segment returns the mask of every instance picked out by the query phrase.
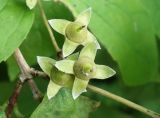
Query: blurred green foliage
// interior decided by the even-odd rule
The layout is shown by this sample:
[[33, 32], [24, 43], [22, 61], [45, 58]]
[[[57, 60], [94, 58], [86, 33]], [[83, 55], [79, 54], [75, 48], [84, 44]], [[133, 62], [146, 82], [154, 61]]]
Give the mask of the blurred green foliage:
[[[100, 81], [96, 80], [92, 80], [91, 83], [101, 88], [105, 89], [139, 104], [158, 112], [160, 112], [160, 91], [159, 60], [158, 56], [160, 53], [160, 41], [159, 43], [160, 35], [160, 0], [101, 0], [97, 1], [87, 0], [64, 0], [65, 5], [60, 2], [47, 1], [43, 3], [44, 9], [49, 20], [55, 18], [73, 20], [72, 12], [74, 16], [89, 7], [92, 7], [93, 12], [89, 28], [101, 43], [102, 45], [102, 50], [99, 50], [96, 59], [96, 64], [102, 64], [109, 65], [117, 71], [117, 75], [107, 80]], [[0, 0], [0, 45], [1, 43], [0, 52], [0, 61], [5, 60], [12, 54], [15, 48], [19, 47], [20, 43], [22, 43], [20, 48], [30, 66], [39, 69], [36, 60], [36, 56], [48, 56], [56, 58], [56, 55], [51, 42], [47, 31], [40, 15], [38, 7], [31, 11], [26, 6], [24, 0]], [[90, 113], [88, 117], [93, 118], [147, 118], [147, 116], [111, 100], [92, 92], [89, 91], [83, 95], [87, 96], [94, 100], [101, 102], [101, 106], [95, 111]], [[26, 82], [18, 99], [17, 109], [13, 113], [13, 118], [21, 117], [17, 114], [17, 110], [27, 118], [32, 114], [39, 114], [42, 118], [44, 113], [55, 115], [53, 111], [58, 110], [59, 105], [64, 108], [63, 104], [58, 104], [56, 108], [54, 106], [52, 111], [52, 107], [55, 101], [49, 102], [45, 99], [38, 107], [39, 102], [34, 100], [31, 92]], [[0, 67], [0, 106], [7, 102], [16, 84], [16, 80], [18, 79], [19, 69], [12, 56], [5, 62], [1, 62]], [[45, 94], [48, 82], [40, 78], [35, 78], [35, 80], [42, 93]], [[60, 47], [62, 46], [64, 37], [61, 35], [53, 31]], [[76, 114], [81, 114], [83, 107], [87, 111], [84, 117], [91, 111], [90, 107], [83, 105], [80, 111]], [[0, 118], [4, 116], [4, 109], [0, 108]], [[47, 103], [45, 110], [38, 111], [37, 109], [41, 109], [44, 103]], [[71, 117], [72, 118], [82, 118], [77, 116]], [[24, 17], [20, 19], [20, 15], [24, 15]], [[64, 95], [63, 91], [58, 94]], [[14, 32], [11, 36], [9, 32]], [[66, 101], [65, 102], [73, 107], [73, 106]], [[49, 103], [49, 110], [47, 109]], [[88, 104], [87, 99], [85, 102]], [[10, 18], [12, 15], [12, 21]], [[31, 24], [32, 26], [30, 31]]]

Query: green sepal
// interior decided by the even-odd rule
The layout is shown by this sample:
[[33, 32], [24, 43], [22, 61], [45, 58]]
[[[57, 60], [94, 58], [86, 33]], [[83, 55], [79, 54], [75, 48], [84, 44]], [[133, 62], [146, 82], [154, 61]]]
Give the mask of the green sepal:
[[73, 68], [75, 61], [69, 60], [60, 60], [62, 61], [58, 61], [55, 63], [55, 67], [59, 70], [66, 73], [70, 74], [74, 74], [73, 69]]
[[96, 46], [97, 47], [95, 43], [94, 42], [90, 42], [92, 43], [89, 43], [81, 50], [79, 58], [86, 57], [91, 58], [89, 59], [94, 60], [96, 55], [97, 50]]
[[27, 5], [29, 9], [33, 9], [36, 5], [37, 4], [37, 0], [26, 0], [26, 5]]
[[86, 26], [88, 26], [89, 22], [90, 22], [92, 10], [91, 7], [85, 10], [79, 14], [76, 20], [76, 22], [79, 22]]
[[50, 81], [48, 85], [47, 92], [48, 99], [50, 99], [54, 97], [62, 87], [60, 85], [56, 84], [51, 80]]
[[79, 95], [80, 97], [80, 93], [81, 95], [82, 93], [87, 91], [86, 90], [89, 80], [84, 80], [77, 78], [75, 78], [72, 90], [72, 95], [75, 100]]
[[62, 50], [63, 56], [63, 57], [67, 57], [69, 55], [74, 52], [74, 51], [78, 46], [80, 44], [76, 43], [75, 43], [71, 41], [66, 38], [64, 43], [63, 46]]
[[37, 57], [37, 61], [42, 70], [49, 76], [50, 76], [51, 70], [56, 61], [56, 60], [53, 59], [48, 57], [38, 56]]
[[65, 31], [68, 24], [71, 23], [70, 21], [62, 19], [52, 19], [47, 21], [49, 22], [49, 23], [52, 28], [59, 33], [63, 34], [64, 35], [65, 35]]
[[110, 77], [116, 74], [116, 72], [111, 68], [107, 66], [103, 65], [96, 65], [96, 72], [94, 76], [94, 78], [101, 79], [105, 79]]

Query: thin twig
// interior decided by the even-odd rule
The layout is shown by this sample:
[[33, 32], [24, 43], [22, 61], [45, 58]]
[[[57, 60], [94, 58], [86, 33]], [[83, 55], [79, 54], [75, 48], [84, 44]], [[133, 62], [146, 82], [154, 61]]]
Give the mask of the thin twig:
[[47, 75], [47, 74], [44, 73], [44, 72], [37, 70], [36, 71], [33, 67], [32, 69], [31, 67], [30, 72], [31, 73], [33, 77], [37, 77], [37, 76], [45, 78], [49, 77]]
[[6, 114], [7, 118], [11, 118], [11, 115], [15, 105], [17, 101], [17, 99], [19, 95], [22, 88], [23, 82], [22, 83], [19, 79], [17, 83], [17, 84], [10, 98], [9, 99], [8, 105], [6, 110]]
[[51, 27], [49, 26], [47, 18], [43, 8], [40, 0], [38, 0], [38, 4], [41, 14], [42, 17], [45, 25], [49, 33], [51, 39], [54, 47], [57, 53], [60, 52], [61, 52], [61, 50], [58, 45], [53, 34]]
[[36, 71], [33, 70], [35, 69], [31, 69], [24, 58], [20, 50], [21, 49], [16, 49], [14, 55], [17, 62], [21, 71], [20, 79], [22, 82], [26, 80], [29, 80], [27, 81], [32, 91], [33, 95], [34, 98], [37, 99], [42, 99], [42, 96], [40, 91], [34, 81], [32, 80], [33, 76], [32, 77], [33, 72], [38, 72], [40, 75], [40, 72]]
[[160, 118], [160, 114], [157, 113], [144, 107], [130, 101], [117, 95], [116, 95], [105, 90], [104, 90], [92, 85], [88, 85], [88, 89], [92, 90], [92, 91], [102, 95], [109, 98], [121, 103], [128, 106], [129, 107], [139, 111], [145, 114], [154, 118]]
[[31, 79], [27, 80], [27, 82], [28, 82], [33, 94], [34, 99], [40, 101], [41, 102], [43, 97], [41, 92], [39, 90], [35, 82]]
[[23, 56], [20, 50], [17, 48], [14, 53], [14, 56], [21, 71], [21, 73], [25, 75], [26, 76], [28, 77], [26, 78], [31, 78], [31, 74], [30, 76], [29, 73], [28, 73], [30, 69], [30, 68]]
[[[42, 99], [42, 97], [41, 93], [38, 88], [34, 81], [32, 80], [33, 76], [32, 77], [34, 70], [30, 68], [23, 56], [20, 50], [18, 49], [16, 49], [14, 55], [14, 56], [21, 71], [21, 73], [19, 77], [20, 79], [17, 83], [17, 84], [9, 100], [9, 102], [6, 110], [6, 114], [7, 118], [10, 118], [15, 105], [17, 101], [17, 99], [21, 90], [23, 83], [27, 82], [25, 81], [27, 80], [29, 81], [27, 81], [32, 91], [33, 95], [34, 98], [37, 99]], [[35, 71], [36, 74], [37, 72], [40, 73], [39, 71]], [[42, 73], [41, 74], [42, 76]]]

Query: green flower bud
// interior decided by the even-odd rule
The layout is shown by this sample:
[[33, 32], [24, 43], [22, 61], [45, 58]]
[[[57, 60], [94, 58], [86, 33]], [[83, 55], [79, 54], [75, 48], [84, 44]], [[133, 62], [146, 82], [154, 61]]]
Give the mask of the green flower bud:
[[96, 67], [94, 62], [93, 61], [92, 62], [90, 58], [86, 57], [81, 57], [83, 58], [77, 59], [79, 60], [75, 62], [73, 69], [74, 72], [76, 77], [81, 78], [79, 79], [87, 80], [93, 77], [96, 73]]
[[76, 43], [82, 43], [86, 38], [87, 40], [87, 28], [85, 26], [78, 22], [73, 22], [69, 24], [68, 24], [65, 31], [66, 37], [70, 40]]
[[65, 72], [60, 71], [55, 67], [53, 66], [52, 70], [51, 71], [50, 77], [53, 82], [61, 86], [67, 87], [71, 88], [73, 84], [74, 79], [74, 75], [63, 73]]

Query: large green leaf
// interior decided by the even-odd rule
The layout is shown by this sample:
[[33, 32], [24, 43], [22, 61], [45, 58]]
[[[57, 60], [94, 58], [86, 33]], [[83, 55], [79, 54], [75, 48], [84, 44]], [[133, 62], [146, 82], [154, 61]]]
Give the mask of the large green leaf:
[[[55, 51], [52, 45], [51, 38], [50, 40], [49, 34], [45, 26], [41, 16], [40, 13], [39, 9], [35, 9], [35, 20], [32, 28], [26, 39], [23, 43], [20, 48], [29, 65], [33, 65], [37, 63], [36, 60], [36, 56], [51, 56], [55, 57], [56, 55]], [[61, 4], [57, 4], [52, 2], [47, 2], [49, 1], [45, 2], [44, 1], [43, 7], [44, 5], [45, 12], [49, 20], [50, 19], [57, 18], [61, 18], [72, 19], [72, 16], [68, 10], [65, 6]], [[19, 70], [15, 61], [13, 57], [12, 57], [7, 61], [8, 67], [10, 80], [15, 80], [17, 73], [18, 75]], [[62, 36], [55, 33], [54, 33], [58, 42], [58, 43], [62, 44], [63, 40], [64, 41]]]
[[20, 46], [20, 45], [26, 37], [31, 27], [33, 22], [34, 16], [33, 12], [29, 11], [25, 4], [18, 2], [15, 0], [0, 0], [0, 45], [1, 43], [0, 50], [0, 62], [4, 60], [4, 61], [12, 54], [15, 49], [16, 48]]
[[75, 100], [72, 98], [71, 91], [67, 89], [61, 89], [59, 93], [53, 98], [50, 100], [49, 101], [46, 95], [42, 102], [33, 113], [31, 116], [31, 118], [45, 118], [43, 117], [52, 118], [88, 118], [89, 113], [91, 112], [97, 103], [98, 102], [93, 101], [88, 98], [84, 97], [79, 97], [79, 98]]
[[157, 36], [160, 37], [160, 21], [159, 23], [160, 19], [160, 0], [141, 0], [144, 6], [145, 8], [146, 6], [146, 10], [149, 12], [151, 19], [152, 17], [152, 22], [154, 26], [155, 31]]
[[158, 60], [156, 43], [155, 36], [155, 32], [152, 23], [152, 19], [150, 14], [144, 6], [143, 2], [139, 0], [101, 0], [97, 1], [87, 0], [65, 0], [64, 2], [70, 9], [73, 13], [75, 15], [85, 9], [91, 6], [93, 10], [91, 21], [89, 26], [92, 32], [96, 35], [99, 40], [107, 49], [113, 58], [118, 63], [122, 77], [125, 83], [129, 85], [137, 85], [144, 84], [151, 81], [156, 80], [157, 73], [158, 69]]

